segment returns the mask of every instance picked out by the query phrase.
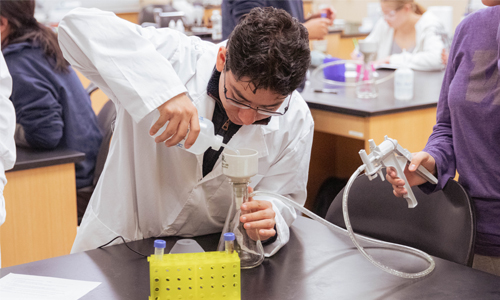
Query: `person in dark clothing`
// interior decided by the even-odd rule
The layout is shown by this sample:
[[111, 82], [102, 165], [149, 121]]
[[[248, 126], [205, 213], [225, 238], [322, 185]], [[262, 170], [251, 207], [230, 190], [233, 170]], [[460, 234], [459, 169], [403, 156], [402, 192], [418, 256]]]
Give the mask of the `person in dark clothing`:
[[[305, 26], [308, 31], [310, 40], [324, 39], [328, 32], [328, 26], [332, 25], [335, 17], [335, 13], [333, 9], [329, 8], [322, 9], [320, 12], [311, 16], [306, 20], [304, 16], [303, 4], [303, 0], [223, 0], [221, 10], [222, 8], [223, 39], [227, 39], [235, 27], [240, 21], [243, 16], [250, 12], [251, 9], [255, 7], [271, 7], [283, 9]], [[320, 18], [323, 13], [327, 17]]]
[[102, 135], [98, 127], [95, 114], [92, 109], [90, 99], [76, 74], [64, 58], [58, 44], [56, 34], [49, 28], [37, 22], [34, 16], [35, 0], [29, 1], [0, 1], [1, 31], [1, 48], [13, 80], [12, 94], [10, 98], [15, 107], [17, 120], [15, 138], [17, 145], [39, 149], [53, 149], [57, 147], [65, 147], [85, 153], [85, 160], [76, 164], [76, 186], [79, 188], [91, 185], [93, 180], [93, 174], [97, 153], [101, 143]]

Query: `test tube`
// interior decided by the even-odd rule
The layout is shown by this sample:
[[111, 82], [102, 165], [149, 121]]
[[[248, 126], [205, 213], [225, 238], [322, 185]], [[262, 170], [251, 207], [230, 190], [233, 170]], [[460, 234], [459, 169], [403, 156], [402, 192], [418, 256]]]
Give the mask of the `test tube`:
[[232, 254], [234, 250], [234, 243], [235, 237], [234, 233], [230, 232], [224, 234], [225, 248], [226, 253], [228, 254]]
[[156, 240], [154, 241], [155, 253], [155, 258], [157, 261], [161, 261], [163, 258], [164, 253], [164, 249], [166, 246], [166, 242], [163, 240]]

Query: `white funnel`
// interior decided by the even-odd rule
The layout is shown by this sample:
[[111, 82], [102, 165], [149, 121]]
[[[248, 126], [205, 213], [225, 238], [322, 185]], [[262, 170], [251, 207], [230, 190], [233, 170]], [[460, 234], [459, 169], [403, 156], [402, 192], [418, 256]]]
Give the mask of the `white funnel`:
[[222, 166], [223, 174], [230, 178], [231, 182], [249, 182], [250, 178], [257, 174], [258, 170], [258, 151], [251, 149], [239, 149], [239, 155], [234, 151], [227, 149], [226, 148], [222, 154]]

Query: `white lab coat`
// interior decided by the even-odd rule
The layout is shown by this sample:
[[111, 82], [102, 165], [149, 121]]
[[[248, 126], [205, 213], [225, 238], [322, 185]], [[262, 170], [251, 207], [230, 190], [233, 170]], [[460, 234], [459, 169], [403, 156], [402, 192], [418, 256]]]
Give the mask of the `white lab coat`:
[[3, 56], [4, 55], [0, 54], [0, 225], [4, 223], [6, 217], [5, 204], [3, 193], [4, 188], [7, 182], [5, 175], [5, 171], [11, 169], [14, 165], [16, 158], [16, 149], [14, 139], [14, 135], [16, 123], [15, 111], [12, 103], [9, 98], [12, 90], [12, 80]]
[[426, 12], [421, 17], [415, 26], [416, 34], [416, 48], [409, 54], [407, 59], [403, 54], [395, 54], [391, 55], [394, 33], [394, 29], [390, 27], [386, 21], [382, 18], [377, 22], [369, 36], [364, 40], [378, 43], [377, 61], [390, 56], [390, 65], [400, 66], [405, 64], [408, 58], [410, 69], [425, 71], [441, 70], [443, 66], [441, 56], [442, 51], [445, 47], [441, 37], [436, 33], [438, 29], [442, 27], [441, 23], [432, 13]]
[[[59, 24], [59, 42], [65, 57], [72, 65], [100, 87], [116, 103], [117, 119], [108, 157], [104, 169], [79, 229], [72, 251], [76, 252], [95, 248], [120, 235], [128, 241], [161, 236], [194, 236], [221, 232], [231, 200], [230, 184], [222, 173], [220, 157], [211, 173], [203, 178], [202, 171], [203, 155], [198, 156], [177, 148], [155, 143], [149, 132], [156, 108], [176, 95], [188, 91], [201, 116], [211, 120], [216, 102], [206, 94], [207, 85], [214, 67], [219, 46], [169, 29], [143, 28], [118, 18], [114, 14], [94, 9], [79, 9], [72, 10]], [[313, 121], [307, 105], [298, 92], [294, 92], [286, 116], [272, 118], [268, 125], [242, 126], [229, 142], [232, 148], [252, 148], [259, 151], [259, 174], [252, 178], [252, 185], [257, 190], [271, 191], [291, 198], [304, 205], [313, 132]], [[296, 217], [296, 211], [275, 198], [258, 198], [271, 201], [276, 215], [278, 240], [266, 247], [266, 255], [272, 255], [289, 240], [289, 227]]]
[[[6, 217], [5, 202], [3, 191], [7, 181], [5, 174], [5, 171], [11, 169], [14, 165], [16, 158], [16, 148], [14, 139], [14, 135], [16, 123], [16, 117], [14, 107], [9, 97], [10, 97], [12, 89], [12, 80], [3, 56], [0, 52], [0, 226], [4, 223]], [[0, 246], [0, 269], [1, 267], [1, 244]]]

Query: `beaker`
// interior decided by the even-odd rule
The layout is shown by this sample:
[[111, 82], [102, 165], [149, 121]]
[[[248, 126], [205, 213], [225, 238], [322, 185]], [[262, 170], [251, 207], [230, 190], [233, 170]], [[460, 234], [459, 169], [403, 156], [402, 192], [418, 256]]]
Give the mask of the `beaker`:
[[240, 215], [250, 213], [250, 211], [241, 211], [241, 205], [249, 201], [248, 187], [251, 177], [257, 174], [258, 164], [258, 151], [251, 149], [239, 149], [239, 154], [226, 148], [222, 154], [222, 163], [223, 173], [229, 178], [232, 188], [232, 200], [222, 232], [218, 247], [218, 251], [225, 251], [224, 233], [233, 232], [235, 236], [234, 248], [239, 255], [241, 268], [246, 269], [255, 267], [261, 264], [264, 259], [264, 250], [257, 229], [252, 229], [256, 231], [253, 235], [258, 238], [254, 240], [247, 234], [247, 230], [244, 227], [244, 223], [240, 222]]
[[356, 94], [357, 98], [366, 99], [378, 98], [378, 90], [375, 77], [374, 76], [374, 71], [372, 63], [376, 55], [377, 49], [376, 43], [363, 41], [359, 41], [359, 51], [364, 55], [364, 61], [357, 75]]

